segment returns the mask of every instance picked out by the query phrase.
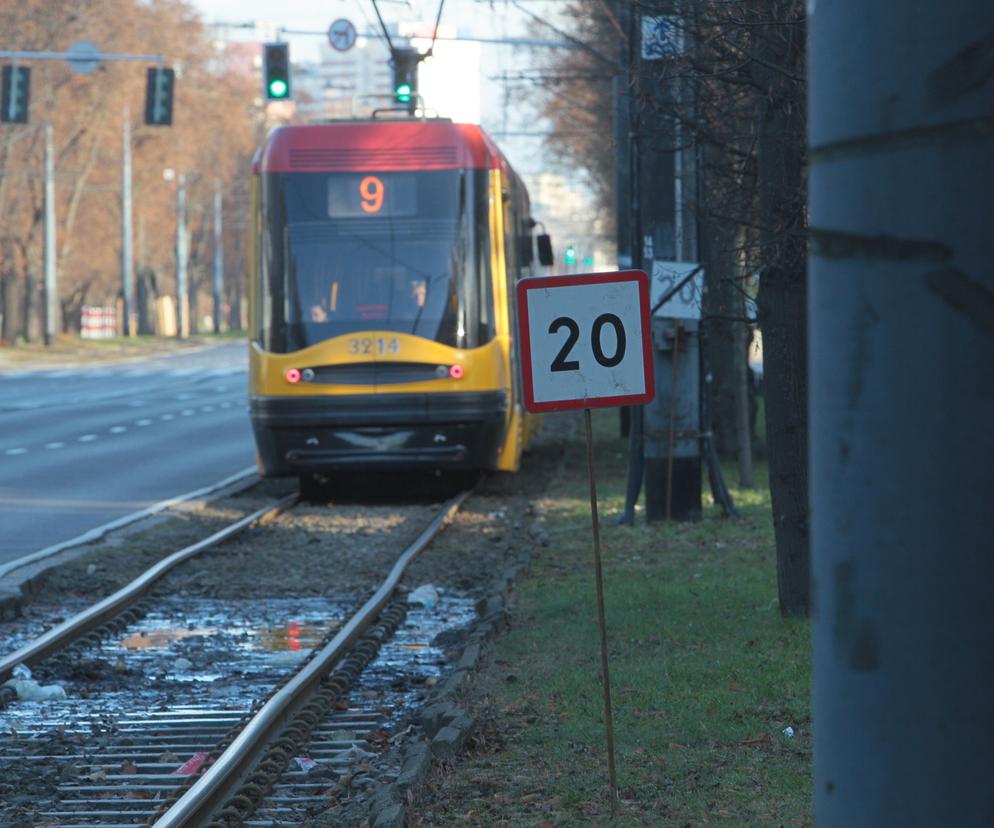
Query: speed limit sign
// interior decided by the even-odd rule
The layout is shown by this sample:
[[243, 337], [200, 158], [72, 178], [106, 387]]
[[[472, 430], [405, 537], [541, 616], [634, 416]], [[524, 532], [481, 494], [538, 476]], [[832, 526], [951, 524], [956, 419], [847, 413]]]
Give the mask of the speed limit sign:
[[650, 401], [654, 395], [649, 314], [649, 285], [647, 275], [640, 270], [607, 273], [522, 279], [517, 286], [517, 292], [525, 406], [529, 411], [539, 412], [598, 407], [641, 404]]

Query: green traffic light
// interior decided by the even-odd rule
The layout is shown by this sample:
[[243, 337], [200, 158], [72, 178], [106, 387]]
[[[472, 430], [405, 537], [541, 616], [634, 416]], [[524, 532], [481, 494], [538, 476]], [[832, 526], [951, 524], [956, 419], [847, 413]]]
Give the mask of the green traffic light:
[[288, 84], [283, 79], [275, 79], [269, 82], [269, 93], [272, 98], [281, 98], [286, 96], [288, 89]]
[[407, 103], [411, 100], [412, 89], [410, 84], [401, 84], [396, 87], [395, 95], [398, 102]]

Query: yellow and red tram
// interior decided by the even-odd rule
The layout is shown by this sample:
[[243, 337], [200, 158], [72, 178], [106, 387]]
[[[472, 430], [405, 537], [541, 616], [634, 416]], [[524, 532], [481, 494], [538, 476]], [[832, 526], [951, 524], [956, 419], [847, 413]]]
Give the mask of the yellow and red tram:
[[534, 247], [528, 193], [497, 147], [479, 127], [438, 119], [333, 123], [282, 127], [272, 130], [255, 160], [252, 193], [249, 396], [260, 471], [267, 476], [325, 476], [348, 470], [485, 469], [515, 470], [537, 420], [522, 408], [515, 331], [514, 281], [531, 273]]

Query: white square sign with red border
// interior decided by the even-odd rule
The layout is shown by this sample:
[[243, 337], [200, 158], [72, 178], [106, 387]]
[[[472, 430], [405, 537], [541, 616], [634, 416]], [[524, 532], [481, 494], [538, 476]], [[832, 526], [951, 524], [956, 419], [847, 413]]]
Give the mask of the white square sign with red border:
[[528, 278], [517, 283], [518, 314], [525, 406], [531, 412], [545, 412], [598, 407], [645, 404], [655, 396], [649, 313], [649, 280], [644, 272], [631, 270], [619, 272]]

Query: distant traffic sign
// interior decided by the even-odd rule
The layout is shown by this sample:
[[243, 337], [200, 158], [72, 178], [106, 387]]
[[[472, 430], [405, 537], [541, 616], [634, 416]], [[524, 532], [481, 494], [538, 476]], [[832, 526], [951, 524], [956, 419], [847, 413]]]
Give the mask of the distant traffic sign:
[[328, 30], [328, 37], [329, 43], [333, 49], [344, 52], [352, 48], [356, 41], [357, 37], [357, 32], [353, 24], [347, 19], [340, 18], [333, 21]]
[[101, 52], [99, 48], [92, 40], [79, 40], [70, 45], [67, 51], [69, 67], [78, 74], [90, 74], [96, 71], [99, 65], [101, 57]]
[[535, 412], [640, 404], [650, 401], [654, 396], [649, 315], [649, 280], [643, 271], [623, 271], [608, 273], [529, 278], [518, 282], [517, 291], [525, 407]]

